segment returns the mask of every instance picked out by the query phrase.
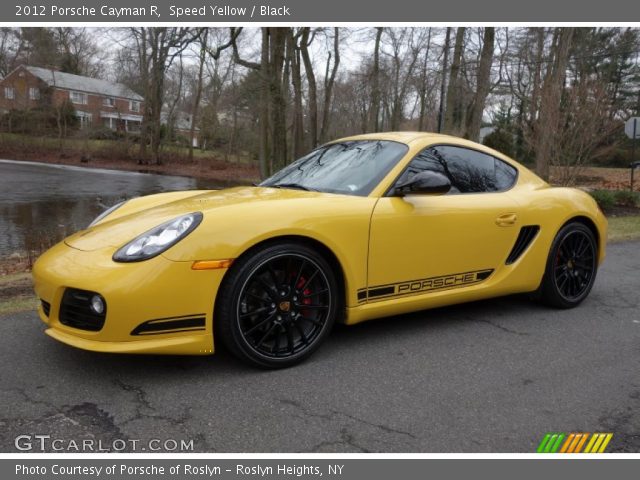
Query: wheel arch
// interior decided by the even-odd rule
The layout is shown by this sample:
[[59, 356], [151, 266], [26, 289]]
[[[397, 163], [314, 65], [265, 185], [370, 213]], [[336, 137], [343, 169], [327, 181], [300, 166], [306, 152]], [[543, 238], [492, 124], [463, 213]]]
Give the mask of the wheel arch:
[[576, 222], [585, 225], [593, 234], [596, 241], [596, 245], [598, 252], [598, 256], [600, 259], [601, 248], [604, 243], [604, 239], [601, 238], [601, 234], [596, 224], [592, 219], [587, 216], [583, 215], [579, 215], [572, 217], [563, 224], [562, 224], [558, 230], [558, 232], [568, 224]]
[[[342, 323], [344, 320], [344, 311], [348, 297], [346, 273], [342, 264], [335, 253], [324, 243], [314, 238], [307, 236], [295, 234], [286, 234], [268, 238], [253, 244], [238, 255], [235, 261], [250, 255], [254, 252], [267, 246], [287, 242], [292, 242], [307, 246], [316, 250], [329, 264], [335, 275], [340, 295], [339, 302], [337, 323]], [[226, 273], [222, 280], [224, 283], [228, 276]], [[220, 290], [219, 288], [217, 296], [219, 295]], [[233, 269], [233, 265], [229, 268]]]

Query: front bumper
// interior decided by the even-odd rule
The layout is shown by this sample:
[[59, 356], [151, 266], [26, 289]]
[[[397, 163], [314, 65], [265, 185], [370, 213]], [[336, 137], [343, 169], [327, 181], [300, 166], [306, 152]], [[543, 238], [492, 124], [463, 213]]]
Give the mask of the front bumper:
[[[61, 243], [43, 254], [34, 265], [33, 274], [36, 293], [41, 300], [49, 304], [49, 308], [38, 307], [40, 319], [49, 327], [46, 332], [49, 336], [74, 347], [100, 352], [205, 355], [213, 353], [213, 308], [218, 288], [227, 269], [205, 270], [192, 270], [192, 262], [180, 262], [169, 260], [161, 255], [143, 262], [119, 263], [111, 261], [114, 251], [111, 247], [94, 251], [82, 251]], [[63, 293], [70, 288], [99, 293], [105, 299], [107, 307], [104, 325], [99, 331], [91, 331], [62, 324], [60, 316]], [[200, 319], [200, 322], [185, 324], [182, 319]]]

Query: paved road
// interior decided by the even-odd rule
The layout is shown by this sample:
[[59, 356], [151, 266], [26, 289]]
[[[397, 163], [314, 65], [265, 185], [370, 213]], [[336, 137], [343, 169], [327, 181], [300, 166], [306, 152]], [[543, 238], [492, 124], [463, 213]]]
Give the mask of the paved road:
[[209, 357], [154, 357], [95, 354], [66, 347], [48, 338], [34, 312], [0, 317], [0, 451], [15, 451], [14, 438], [21, 434], [46, 434], [66, 440], [101, 439], [108, 446], [116, 439], [136, 440], [161, 439], [193, 439], [196, 451], [261, 452], [533, 452], [545, 432], [614, 432], [609, 450], [640, 453], [640, 243], [613, 244], [590, 297], [578, 309], [557, 312], [516, 297], [441, 309], [336, 329], [326, 345], [303, 365], [284, 371], [264, 372], [247, 368], [226, 354]]

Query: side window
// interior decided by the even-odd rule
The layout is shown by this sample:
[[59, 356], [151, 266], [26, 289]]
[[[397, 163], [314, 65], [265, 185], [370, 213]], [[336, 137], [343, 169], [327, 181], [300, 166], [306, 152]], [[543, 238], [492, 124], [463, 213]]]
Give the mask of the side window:
[[417, 173], [428, 170], [443, 174], [451, 181], [452, 187], [450, 193], [471, 193], [494, 192], [508, 189], [513, 185], [517, 176], [517, 171], [510, 165], [489, 155], [465, 148], [449, 146], [434, 146], [426, 149], [419, 153], [410, 163], [405, 171], [401, 176], [398, 183], [403, 183]]
[[517, 170], [510, 165], [500, 160], [495, 159], [496, 177], [496, 185], [499, 190], [505, 190], [511, 188], [514, 184], [516, 180], [517, 176]]

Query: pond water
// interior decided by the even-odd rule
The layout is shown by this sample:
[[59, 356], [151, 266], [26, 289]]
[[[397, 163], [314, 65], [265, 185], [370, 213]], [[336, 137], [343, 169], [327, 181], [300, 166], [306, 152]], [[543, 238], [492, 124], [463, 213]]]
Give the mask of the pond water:
[[210, 181], [185, 177], [44, 164], [40, 163], [0, 160], [0, 258], [49, 245], [86, 226], [107, 207], [122, 200], [142, 195], [168, 191], [221, 188], [223, 186]]

